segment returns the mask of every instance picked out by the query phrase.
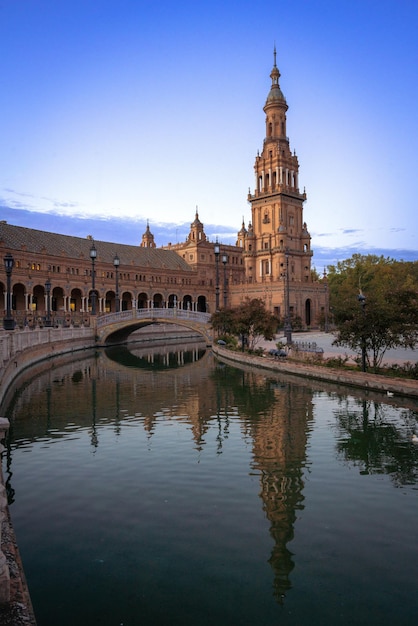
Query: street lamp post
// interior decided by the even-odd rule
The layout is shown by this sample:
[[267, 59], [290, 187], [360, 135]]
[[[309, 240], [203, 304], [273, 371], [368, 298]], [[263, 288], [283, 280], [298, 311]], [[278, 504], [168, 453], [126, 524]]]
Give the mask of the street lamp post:
[[285, 278], [286, 282], [285, 303], [285, 316], [284, 333], [286, 340], [287, 345], [290, 345], [292, 342], [292, 332], [290, 312], [290, 297], [289, 274], [289, 250], [287, 247], [285, 252], [286, 264], [286, 274]]
[[96, 316], [96, 303], [95, 280], [95, 262], [97, 255], [97, 251], [93, 241], [93, 243], [90, 249], [90, 257], [92, 261], [92, 281], [91, 304], [91, 314]]
[[119, 286], [119, 277], [118, 272], [120, 263], [120, 259], [116, 253], [113, 263], [115, 268], [115, 298], [116, 312], [120, 312]]
[[366, 360], [366, 346], [365, 329], [366, 311], [365, 306], [366, 308], [366, 298], [362, 292], [358, 296], [358, 300], [362, 308], [363, 320], [363, 326], [361, 340], [362, 362], [362, 371], [365, 372], [367, 371]]
[[216, 264], [216, 289], [215, 293], [216, 297], [216, 305], [215, 307], [217, 312], [219, 309], [219, 295], [220, 297], [219, 288], [219, 262], [220, 246], [217, 239], [216, 240], [214, 247], [214, 251]]
[[327, 278], [325, 270], [324, 271], [324, 277], [325, 295], [325, 299], [324, 320], [324, 329], [325, 333], [329, 333], [329, 321], [328, 317], [329, 311], [329, 300], [328, 285]]
[[13, 257], [11, 253], [7, 253], [4, 257], [4, 264], [6, 275], [7, 282], [6, 305], [6, 316], [3, 321], [3, 326], [4, 330], [14, 330], [15, 324], [11, 311], [11, 280], [12, 270], [14, 265], [14, 261]]
[[227, 304], [227, 286], [226, 269], [226, 265], [228, 260], [228, 256], [225, 252], [222, 256], [223, 270], [223, 293], [224, 307], [226, 310]]
[[49, 279], [48, 278], [45, 284], [45, 287], [47, 299], [47, 313], [45, 322], [45, 326], [50, 328], [52, 324], [51, 319], [51, 302], [50, 298], [51, 288], [51, 283]]

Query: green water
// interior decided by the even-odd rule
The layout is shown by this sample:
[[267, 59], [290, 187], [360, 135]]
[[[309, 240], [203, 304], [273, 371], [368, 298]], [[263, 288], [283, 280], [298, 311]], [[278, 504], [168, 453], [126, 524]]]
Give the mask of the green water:
[[97, 353], [60, 366], [59, 361], [35, 379], [26, 381], [4, 412], [11, 421], [7, 458], [3, 459], [13, 521], [39, 626], [218, 625], [415, 624], [418, 551], [418, 447], [411, 443], [412, 432], [417, 432], [417, 405], [358, 394], [250, 370], [244, 371], [218, 363], [202, 345], [161, 349], [132, 347]]

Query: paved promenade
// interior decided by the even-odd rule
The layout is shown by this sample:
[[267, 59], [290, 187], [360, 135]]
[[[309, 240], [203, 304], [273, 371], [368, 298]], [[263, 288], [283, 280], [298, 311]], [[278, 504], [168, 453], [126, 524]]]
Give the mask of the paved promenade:
[[[350, 360], [354, 360], [356, 356], [355, 352], [344, 346], [340, 347], [332, 345], [335, 337], [332, 333], [318, 332], [296, 332], [292, 333], [292, 340], [295, 342], [306, 342], [315, 343], [318, 347], [323, 349], [325, 358], [340, 356], [344, 357], [348, 356]], [[397, 364], [401, 365], [406, 362], [415, 363], [418, 361], [418, 350], [414, 350], [399, 348], [388, 350], [385, 354], [383, 360], [383, 364]], [[278, 341], [286, 342], [285, 338], [281, 335], [277, 335], [274, 341], [261, 341], [258, 345], [266, 349], [275, 348]]]

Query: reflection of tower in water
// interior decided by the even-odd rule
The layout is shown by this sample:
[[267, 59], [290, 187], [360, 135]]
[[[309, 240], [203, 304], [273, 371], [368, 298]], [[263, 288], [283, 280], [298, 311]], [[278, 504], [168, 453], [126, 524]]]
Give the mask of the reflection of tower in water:
[[291, 587], [290, 574], [294, 566], [292, 554], [288, 547], [289, 542], [293, 540], [296, 511], [303, 509], [303, 470], [305, 462], [307, 431], [307, 424], [312, 418], [312, 395], [307, 388], [290, 385], [277, 386], [275, 392], [276, 400], [257, 423], [253, 423], [252, 432], [254, 444], [254, 467], [260, 474], [261, 489], [260, 496], [263, 501], [263, 509], [271, 525], [270, 530], [274, 545], [269, 562], [274, 571], [274, 596], [281, 603], [286, 593]]

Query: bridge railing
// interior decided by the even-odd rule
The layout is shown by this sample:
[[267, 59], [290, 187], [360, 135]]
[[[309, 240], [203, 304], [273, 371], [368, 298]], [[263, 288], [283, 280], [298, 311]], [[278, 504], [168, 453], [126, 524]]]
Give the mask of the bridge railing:
[[211, 315], [208, 313], [172, 308], [148, 308], [146, 309], [135, 309], [102, 315], [97, 318], [97, 328], [101, 328], [115, 323], [133, 320], [149, 319], [162, 320], [186, 320], [203, 324], [208, 324]]

